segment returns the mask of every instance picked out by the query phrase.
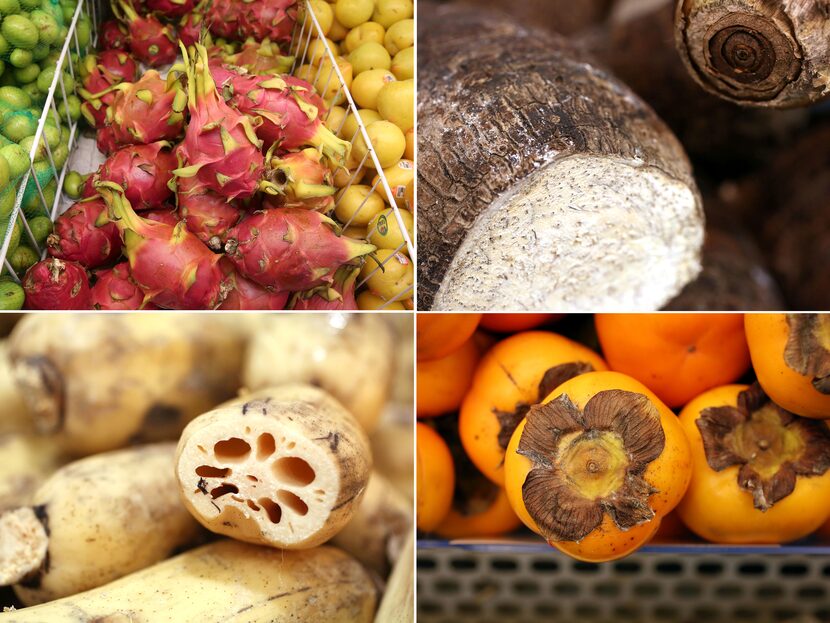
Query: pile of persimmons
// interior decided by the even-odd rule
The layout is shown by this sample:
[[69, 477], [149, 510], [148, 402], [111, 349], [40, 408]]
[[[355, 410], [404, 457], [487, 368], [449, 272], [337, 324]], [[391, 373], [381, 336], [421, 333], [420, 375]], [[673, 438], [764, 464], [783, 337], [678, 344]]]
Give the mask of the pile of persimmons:
[[417, 320], [417, 520], [420, 531], [451, 539], [499, 536], [525, 525], [556, 548], [578, 559], [597, 562], [621, 558], [653, 540], [697, 537], [721, 544], [763, 544], [792, 542], [816, 533], [830, 539], [830, 314], [605, 314], [562, 317], [548, 314], [419, 314]]

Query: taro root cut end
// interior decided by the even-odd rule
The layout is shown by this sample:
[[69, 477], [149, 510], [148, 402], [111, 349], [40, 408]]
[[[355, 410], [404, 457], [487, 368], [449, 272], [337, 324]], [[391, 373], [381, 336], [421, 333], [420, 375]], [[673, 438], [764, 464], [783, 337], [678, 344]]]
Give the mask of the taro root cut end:
[[34, 510], [29, 507], [24, 507], [4, 513], [0, 518], [0, 586], [15, 584], [26, 579], [38, 570], [47, 558], [48, 536], [46, 529]]
[[732, 466], [738, 466], [738, 485], [753, 496], [754, 507], [763, 512], [769, 510], [773, 505], [793, 492], [799, 477], [820, 476], [830, 469], [830, 429], [822, 422], [796, 416], [772, 402], [757, 383], [738, 395], [737, 407], [723, 406], [703, 409], [696, 423], [701, 435], [707, 462], [714, 471], [721, 471]]
[[212, 531], [246, 541], [290, 549], [314, 547], [329, 539], [347, 523], [357, 508], [367, 483], [371, 466], [368, 440], [353, 417], [338, 403], [319, 389], [296, 386], [264, 391], [237, 402], [227, 404], [194, 420], [185, 431], [180, 442], [176, 469], [184, 500], [196, 519]]
[[830, 395], [830, 314], [787, 314], [787, 321], [789, 332], [784, 354], [785, 363], [796, 372], [802, 375], [812, 377], [812, 385], [819, 392], [826, 395]]
[[522, 487], [523, 502], [547, 541], [580, 541], [597, 528], [607, 513], [621, 531], [652, 520], [656, 514], [647, 501], [657, 490], [642, 477], [648, 465], [662, 454], [665, 443], [665, 436], [656, 407], [642, 394], [619, 390], [606, 390], [595, 394], [581, 410], [564, 394], [545, 404], [531, 407], [517, 451], [531, 460], [533, 466]]
[[805, 106], [827, 94], [830, 77], [824, 74], [830, 55], [830, 43], [827, 36], [826, 14], [822, 15], [821, 2], [750, 0], [682, 0], [678, 5], [675, 23], [678, 49], [691, 74], [703, 88], [726, 99], [739, 103], [779, 107]]

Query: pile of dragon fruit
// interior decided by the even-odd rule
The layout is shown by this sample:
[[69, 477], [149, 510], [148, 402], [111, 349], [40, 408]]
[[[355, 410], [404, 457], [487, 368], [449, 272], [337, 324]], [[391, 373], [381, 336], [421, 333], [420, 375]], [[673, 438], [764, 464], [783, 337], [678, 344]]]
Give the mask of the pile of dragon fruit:
[[[32, 266], [22, 280], [29, 309], [357, 309], [354, 290], [357, 275], [375, 246], [342, 235], [340, 226], [328, 215], [334, 207], [333, 174], [346, 163], [350, 146], [323, 126], [326, 105], [307, 82], [286, 74], [292, 61], [278, 52], [289, 40], [297, 11], [296, 0], [215, 0], [195, 7], [193, 0], [148, 0], [140, 6], [119, 0], [112, 8], [119, 21], [105, 22], [99, 36], [100, 51], [81, 60], [83, 115], [96, 132], [98, 149], [106, 155], [105, 163], [85, 178], [76, 203], [58, 218], [47, 242], [49, 258]], [[247, 41], [231, 53], [227, 46], [213, 42], [210, 34]], [[171, 66], [165, 78], [153, 68], [141, 74], [141, 66]], [[163, 23], [158, 16], [180, 20], [177, 24]]]

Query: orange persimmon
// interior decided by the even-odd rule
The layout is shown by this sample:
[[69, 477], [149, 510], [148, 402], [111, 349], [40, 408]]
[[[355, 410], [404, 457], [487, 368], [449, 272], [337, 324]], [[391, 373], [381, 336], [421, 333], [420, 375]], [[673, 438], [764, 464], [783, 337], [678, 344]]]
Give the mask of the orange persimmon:
[[452, 502], [455, 480], [453, 461], [447, 445], [440, 435], [427, 425], [420, 423], [416, 423], [416, 458], [417, 484], [416, 503], [418, 528], [425, 531], [430, 531], [436, 528], [449, 512]]
[[605, 358], [611, 369], [629, 375], [643, 383], [671, 408], [680, 407], [705, 390], [737, 380], [748, 368], [750, 360], [743, 328], [742, 314], [596, 314], [595, 325]]
[[479, 348], [475, 338], [470, 338], [459, 348], [443, 358], [417, 362], [417, 417], [432, 417], [441, 415], [458, 409], [471, 384], [474, 372], [479, 359]]
[[693, 464], [691, 483], [686, 495], [678, 507], [678, 514], [687, 527], [704, 539], [719, 543], [782, 543], [803, 537], [817, 530], [830, 516], [830, 430], [824, 422], [796, 416], [772, 402], [758, 384], [750, 385], [728, 385], [710, 390], [691, 401], [680, 414], [680, 421], [691, 444]]
[[417, 360], [437, 359], [446, 356], [464, 344], [473, 334], [478, 325], [482, 314], [418, 313], [416, 320], [416, 338]]
[[493, 346], [482, 359], [474, 375], [472, 385], [461, 406], [459, 425], [461, 441], [470, 459], [482, 473], [496, 484], [504, 485], [504, 451], [516, 425], [524, 416], [531, 405], [537, 403], [560, 384], [578, 374], [593, 370], [606, 370], [607, 366], [599, 355], [585, 346], [554, 333], [538, 331], [532, 331], [513, 335]]
[[745, 318], [746, 334], [754, 369], [760, 384], [771, 399], [785, 409], [801, 416], [822, 419], [830, 419], [830, 314], [747, 314]]
[[534, 313], [519, 313], [513, 314], [503, 313], [488, 313], [482, 315], [480, 326], [488, 330], [503, 333], [510, 333], [532, 329], [537, 327], [547, 322], [561, 317], [561, 314]]
[[559, 550], [577, 559], [598, 562], [617, 559], [634, 551], [649, 541], [658, 529], [662, 518], [678, 505], [687, 487], [692, 469], [689, 444], [675, 415], [657, 396], [637, 380], [617, 372], [591, 372], [576, 377], [559, 386], [539, 405], [534, 405], [513, 433], [505, 457], [506, 489], [511, 505], [525, 524]]

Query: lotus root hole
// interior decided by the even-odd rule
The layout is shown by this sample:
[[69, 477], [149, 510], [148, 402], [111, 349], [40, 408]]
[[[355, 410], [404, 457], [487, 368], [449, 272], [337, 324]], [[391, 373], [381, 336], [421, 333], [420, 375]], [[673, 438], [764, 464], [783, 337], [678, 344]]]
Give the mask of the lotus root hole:
[[289, 450], [293, 449], [296, 445], [296, 443], [292, 441], [288, 443], [287, 447]]
[[223, 483], [223, 484], [213, 489], [210, 493], [213, 499], [215, 499], [230, 493], [239, 493], [239, 489], [235, 485], [228, 483]]
[[250, 427], [245, 427], [245, 433], [250, 435], [251, 431]]
[[261, 509], [260, 508], [256, 503], [251, 500], [247, 500], [247, 504], [251, 509], [255, 511], [259, 511]]
[[219, 468], [207, 465], [202, 465], [196, 468], [196, 474], [201, 477], [214, 478], [227, 478], [231, 473], [231, 468]]
[[292, 492], [285, 490], [279, 490], [276, 497], [281, 503], [294, 511], [298, 515], [303, 516], [307, 514], [308, 510], [307, 504], [300, 498]]
[[309, 484], [314, 481], [316, 475], [312, 467], [304, 460], [298, 457], [284, 457], [279, 459], [274, 463], [273, 470], [276, 477], [287, 484], [304, 486]]
[[247, 442], [239, 438], [234, 437], [217, 442], [214, 446], [214, 453], [217, 459], [224, 462], [240, 462], [246, 459], [250, 453], [252, 447]]
[[274, 453], [276, 447], [274, 437], [268, 433], [262, 433], [257, 440], [257, 459], [262, 460], [266, 459]]
[[246, 478], [252, 482], [259, 482], [258, 478], [256, 476], [250, 475], [246, 475]]
[[280, 522], [282, 513], [281, 507], [273, 501], [267, 498], [262, 498], [257, 501], [261, 507], [264, 508], [271, 522], [277, 524]]

